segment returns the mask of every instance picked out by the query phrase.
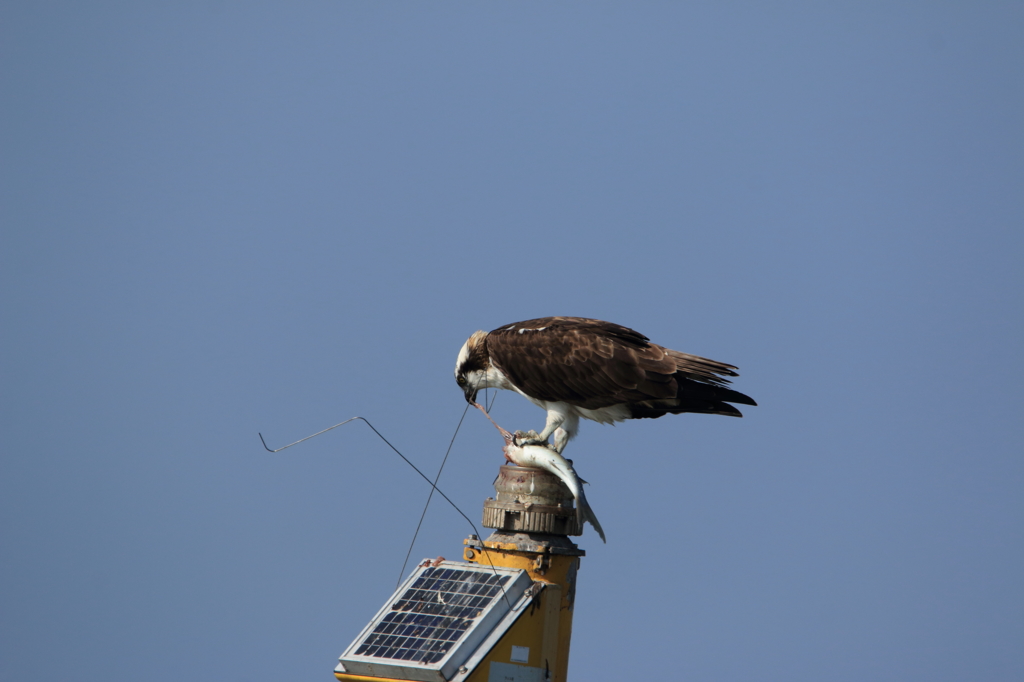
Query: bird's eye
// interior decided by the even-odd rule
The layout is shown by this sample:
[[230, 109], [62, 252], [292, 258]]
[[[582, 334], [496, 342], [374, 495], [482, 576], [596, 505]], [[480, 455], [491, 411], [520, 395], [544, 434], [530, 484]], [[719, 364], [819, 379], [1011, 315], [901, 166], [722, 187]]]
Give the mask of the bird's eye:
[[463, 385], [466, 383], [466, 379], [464, 377], [460, 376], [458, 377], [457, 378], [457, 382], [459, 385]]

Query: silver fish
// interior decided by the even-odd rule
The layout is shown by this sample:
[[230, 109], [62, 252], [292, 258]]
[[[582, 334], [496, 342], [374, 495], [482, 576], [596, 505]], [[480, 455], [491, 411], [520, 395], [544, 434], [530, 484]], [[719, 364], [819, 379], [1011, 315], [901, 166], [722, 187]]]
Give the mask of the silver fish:
[[523, 445], [518, 443], [515, 436], [496, 424], [479, 404], [475, 404], [477, 408], [484, 412], [501, 433], [505, 441], [504, 451], [507, 459], [518, 466], [533, 467], [543, 469], [558, 477], [572, 493], [576, 502], [577, 517], [582, 527], [583, 520], [589, 522], [606, 544], [605, 534], [595, 514], [587, 501], [583, 488], [583, 482], [575, 471], [571, 463], [556, 451], [543, 445]]

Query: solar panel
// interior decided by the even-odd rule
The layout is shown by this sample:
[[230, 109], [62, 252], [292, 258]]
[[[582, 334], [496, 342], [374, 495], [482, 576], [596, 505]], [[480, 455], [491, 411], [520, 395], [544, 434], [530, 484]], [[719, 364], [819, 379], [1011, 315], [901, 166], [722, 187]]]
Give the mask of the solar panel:
[[509, 580], [508, 576], [444, 568], [430, 568], [423, 573], [402, 596], [358, 648], [355, 654], [381, 658], [433, 663], [441, 659], [465, 633], [486, 606], [490, 604]]
[[476, 648], [511, 610], [510, 605], [516, 605], [532, 582], [524, 570], [485, 567], [461, 562], [443, 562], [437, 566], [422, 566], [417, 568], [340, 658], [339, 672], [431, 681], [451, 679]]

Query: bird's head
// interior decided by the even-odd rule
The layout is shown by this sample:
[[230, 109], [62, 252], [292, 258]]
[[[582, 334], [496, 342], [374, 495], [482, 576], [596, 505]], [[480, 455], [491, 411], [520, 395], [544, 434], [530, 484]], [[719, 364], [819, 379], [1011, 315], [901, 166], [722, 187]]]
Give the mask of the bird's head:
[[477, 392], [488, 384], [491, 365], [486, 346], [486, 332], [478, 331], [471, 335], [460, 350], [455, 368], [455, 377], [458, 384], [463, 391], [467, 402], [475, 402]]

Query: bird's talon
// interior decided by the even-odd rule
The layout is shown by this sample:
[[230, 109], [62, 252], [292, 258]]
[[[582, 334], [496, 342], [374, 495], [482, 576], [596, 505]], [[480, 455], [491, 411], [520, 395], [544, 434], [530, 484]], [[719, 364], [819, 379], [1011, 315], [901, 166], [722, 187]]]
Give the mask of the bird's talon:
[[540, 438], [540, 435], [535, 431], [531, 430], [526, 432], [520, 431], [516, 431], [513, 435], [514, 442], [519, 445], [539, 445], [547, 447], [551, 447], [545, 439]]

